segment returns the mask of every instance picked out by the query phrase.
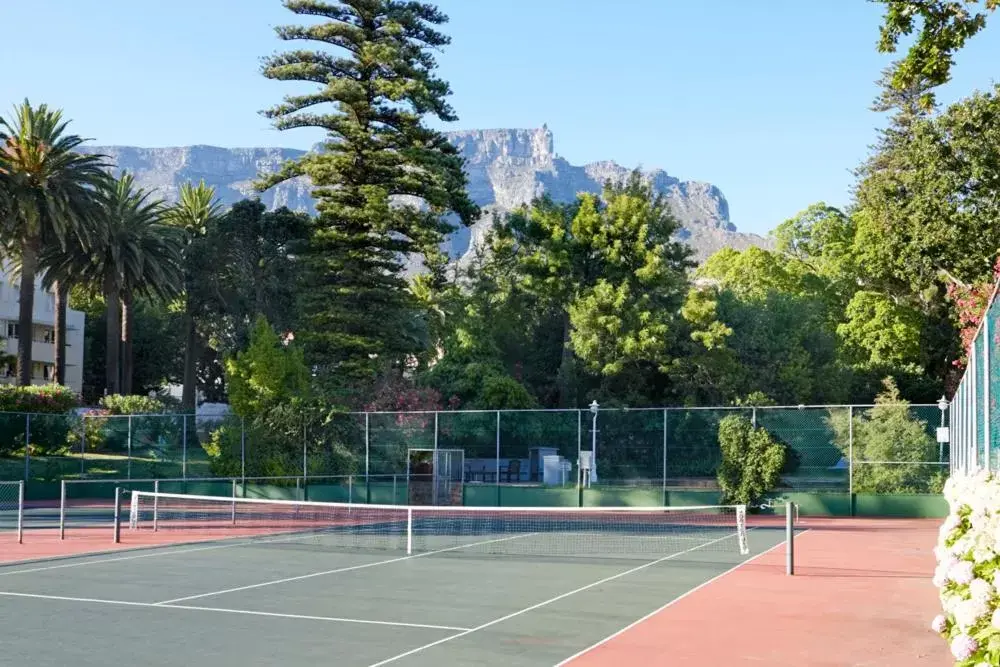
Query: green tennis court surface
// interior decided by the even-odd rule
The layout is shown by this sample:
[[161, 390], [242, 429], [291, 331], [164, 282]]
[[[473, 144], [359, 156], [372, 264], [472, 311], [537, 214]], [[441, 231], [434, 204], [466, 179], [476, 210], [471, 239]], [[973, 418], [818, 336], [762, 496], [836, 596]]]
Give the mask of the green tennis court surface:
[[[194, 545], [140, 549], [110, 555], [72, 558], [0, 567], [0, 663], [21, 665], [106, 665], [121, 662], [148, 665], [284, 664], [288, 665], [335, 664], [339, 666], [406, 665], [556, 665], [705, 582], [782, 541], [781, 529], [759, 528], [749, 530], [750, 556], [741, 556], [735, 541], [687, 530], [659, 543], [670, 548], [657, 550], [649, 546], [659, 538], [616, 531], [614, 541], [621, 548], [609, 558], [585, 546], [602, 537], [578, 532], [570, 540], [555, 531], [491, 534], [432, 524], [414, 527], [422, 550], [411, 554], [397, 548], [363, 549], [356, 540], [347, 546], [341, 531], [209, 541]], [[560, 556], [544, 555], [561, 541], [575, 546]], [[490, 553], [483, 543], [504, 542], [504, 553]], [[166, 510], [159, 519], [168, 527], [172, 516]]]

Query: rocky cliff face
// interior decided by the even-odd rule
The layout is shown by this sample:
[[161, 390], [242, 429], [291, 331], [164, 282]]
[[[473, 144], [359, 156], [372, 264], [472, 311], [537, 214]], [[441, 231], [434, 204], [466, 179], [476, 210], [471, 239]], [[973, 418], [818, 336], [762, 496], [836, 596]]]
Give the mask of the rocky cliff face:
[[[457, 230], [448, 241], [448, 250], [453, 258], [466, 256], [493, 223], [493, 213], [504, 213], [546, 193], [560, 201], [571, 201], [579, 191], [599, 192], [606, 181], [624, 179], [631, 170], [610, 160], [579, 166], [572, 165], [555, 153], [552, 133], [544, 126], [539, 129], [505, 129], [453, 132], [448, 135], [466, 160], [470, 195], [486, 212], [474, 228]], [[302, 155], [304, 151], [275, 148], [222, 148], [207, 146], [168, 148], [144, 148], [96, 145], [88, 150], [108, 155], [120, 169], [130, 170], [143, 187], [154, 189], [168, 201], [176, 200], [180, 186], [185, 182], [202, 180], [215, 187], [221, 200], [228, 204], [256, 194], [252, 184], [258, 174], [273, 172], [285, 161]], [[767, 245], [766, 238], [738, 232], [730, 220], [728, 205], [720, 190], [709, 183], [682, 181], [658, 169], [646, 173], [656, 189], [666, 194], [684, 228], [683, 237], [702, 259], [724, 246], [742, 248], [752, 245]], [[268, 207], [286, 206], [294, 210], [314, 211], [307, 180], [298, 178], [258, 195]]]

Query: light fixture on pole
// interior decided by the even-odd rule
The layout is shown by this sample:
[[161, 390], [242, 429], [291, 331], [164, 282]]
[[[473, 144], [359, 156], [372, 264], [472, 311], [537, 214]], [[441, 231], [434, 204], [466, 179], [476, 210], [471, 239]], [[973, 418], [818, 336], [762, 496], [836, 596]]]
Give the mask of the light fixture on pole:
[[597, 422], [599, 409], [599, 405], [595, 398], [589, 406], [589, 408], [593, 415], [592, 430], [592, 443], [591, 464], [590, 479], [593, 483], [598, 481], [597, 470]]
[[945, 425], [945, 413], [949, 408], [950, 404], [945, 395], [937, 401], [937, 406], [941, 412], [940, 426], [937, 430], [937, 440], [939, 444], [939, 463], [944, 463], [944, 445], [950, 441], [950, 435], [949, 430]]

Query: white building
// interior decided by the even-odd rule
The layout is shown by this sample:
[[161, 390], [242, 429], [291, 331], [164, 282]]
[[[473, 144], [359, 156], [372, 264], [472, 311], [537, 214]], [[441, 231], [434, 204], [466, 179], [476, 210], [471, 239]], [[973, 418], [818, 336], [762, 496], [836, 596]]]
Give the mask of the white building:
[[[55, 354], [54, 337], [55, 299], [53, 293], [41, 287], [41, 280], [36, 280], [33, 318], [32, 384], [47, 384], [55, 381]], [[7, 265], [0, 268], [0, 338], [4, 339], [0, 348], [5, 355], [16, 355], [20, 333], [18, 329], [20, 279], [10, 277]], [[81, 392], [84, 354], [84, 331], [85, 315], [80, 311], [69, 309], [67, 315], [65, 384], [75, 392]], [[0, 383], [11, 384], [16, 382], [16, 361], [0, 360]]]

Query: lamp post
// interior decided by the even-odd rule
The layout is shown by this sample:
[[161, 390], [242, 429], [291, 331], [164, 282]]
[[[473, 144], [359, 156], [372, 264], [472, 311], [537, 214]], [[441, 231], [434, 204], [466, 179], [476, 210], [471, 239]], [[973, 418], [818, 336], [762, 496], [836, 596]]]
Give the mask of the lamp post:
[[939, 463], [943, 463], [944, 447], [945, 441], [945, 412], [948, 410], [950, 403], [944, 395], [937, 401], [937, 406], [941, 412], [940, 428], [939, 430], [937, 439], [939, 444]]
[[599, 408], [599, 403], [594, 399], [589, 406], [589, 408], [593, 416], [592, 429], [592, 442], [591, 465], [590, 479], [593, 483], [598, 481], [597, 470], [597, 423]]

